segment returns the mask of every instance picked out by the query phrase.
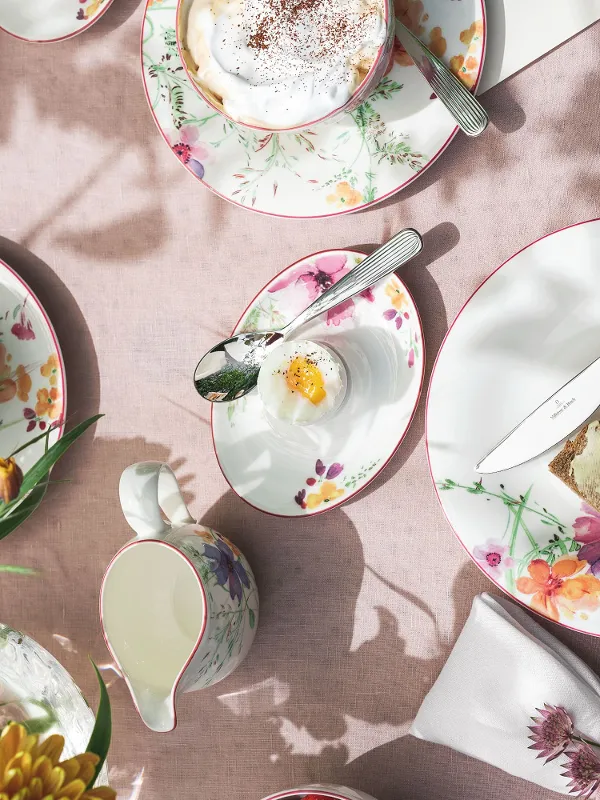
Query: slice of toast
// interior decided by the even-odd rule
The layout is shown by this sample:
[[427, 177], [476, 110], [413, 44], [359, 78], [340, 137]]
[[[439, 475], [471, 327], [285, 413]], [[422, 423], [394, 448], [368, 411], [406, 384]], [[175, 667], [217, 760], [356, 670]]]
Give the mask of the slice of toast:
[[[588, 429], [592, 426], [598, 426], [600, 422], [594, 421], [582, 428], [573, 440], [567, 440], [563, 448], [549, 464], [549, 470], [584, 501], [600, 512], [600, 480], [596, 489], [589, 486], [583, 488], [577, 484], [573, 470], [573, 462], [575, 458], [583, 453], [588, 445]], [[599, 474], [600, 476], [600, 449], [597, 454]]]

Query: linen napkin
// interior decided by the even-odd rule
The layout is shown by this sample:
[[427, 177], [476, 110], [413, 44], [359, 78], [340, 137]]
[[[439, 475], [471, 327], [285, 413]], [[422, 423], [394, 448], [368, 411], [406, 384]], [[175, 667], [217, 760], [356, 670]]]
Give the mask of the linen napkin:
[[416, 737], [447, 746], [500, 768], [509, 773], [567, 795], [569, 779], [561, 775], [566, 756], [562, 755], [546, 765], [543, 758], [536, 758], [538, 751], [529, 749], [531, 717], [546, 703], [565, 707], [578, 734], [600, 743], [600, 680], [580, 659], [530, 617], [526, 611], [506, 599], [483, 594], [475, 598], [470, 615], [440, 675], [419, 709], [410, 732]]

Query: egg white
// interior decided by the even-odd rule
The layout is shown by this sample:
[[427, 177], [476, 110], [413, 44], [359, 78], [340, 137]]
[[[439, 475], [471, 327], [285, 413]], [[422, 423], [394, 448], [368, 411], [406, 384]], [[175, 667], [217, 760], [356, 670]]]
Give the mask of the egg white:
[[[306, 425], [313, 424], [334, 413], [343, 401], [346, 389], [346, 373], [345, 368], [339, 357], [328, 348], [307, 340], [303, 340], [281, 344], [271, 352], [262, 364], [258, 379], [258, 391], [267, 412], [276, 419], [295, 425]], [[298, 356], [308, 358], [315, 363], [322, 375], [325, 393], [323, 400], [316, 405], [297, 391], [292, 391], [286, 383], [286, 372], [293, 360]]]

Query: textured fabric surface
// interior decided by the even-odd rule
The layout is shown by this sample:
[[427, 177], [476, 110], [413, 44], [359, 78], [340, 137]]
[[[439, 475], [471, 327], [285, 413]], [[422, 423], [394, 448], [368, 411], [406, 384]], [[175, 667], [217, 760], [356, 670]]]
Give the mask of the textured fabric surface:
[[568, 779], [563, 776], [566, 755], [547, 763], [530, 749], [530, 720], [545, 703], [566, 708], [574, 721], [579, 734], [596, 742], [600, 736], [600, 679], [577, 656], [541, 626], [522, 608], [504, 598], [497, 599], [485, 593], [475, 598], [470, 615], [441, 673], [420, 708], [411, 729], [411, 735], [443, 744], [492, 764], [508, 772], [563, 794], [569, 794]]
[[[3, 576], [0, 582], [0, 620], [26, 631], [60, 658], [95, 704], [97, 692], [87, 653], [103, 665], [110, 663], [97, 620], [98, 587], [103, 568], [129, 534], [118, 505], [117, 486], [122, 468], [141, 459], [167, 460], [176, 470], [194, 514], [238, 543], [254, 566], [262, 598], [260, 630], [247, 661], [224, 683], [180, 699], [177, 730], [167, 736], [150, 733], [138, 719], [123, 681], [112, 676], [114, 735], [111, 757], [112, 777], [123, 798], [154, 800], [165, 797], [257, 800], [270, 792], [312, 781], [347, 783], [384, 800], [518, 800], [543, 800], [549, 793], [467, 757], [406, 735], [417, 709], [439, 673], [467, 617], [474, 595], [490, 587], [448, 528], [430, 482], [424, 444], [425, 398], [400, 451], [375, 483], [346, 506], [310, 520], [284, 521], [253, 511], [230, 491], [217, 466], [211, 443], [208, 406], [197, 398], [190, 378], [199, 355], [230, 331], [247, 301], [277, 270], [309, 253], [332, 247], [373, 246], [406, 224], [423, 231], [426, 251], [403, 272], [422, 315], [428, 353], [427, 377], [448, 324], [477, 285], [498, 264], [532, 240], [563, 225], [599, 215], [600, 164], [597, 108], [600, 26], [593, 27], [483, 97], [493, 119], [489, 132], [475, 142], [459, 136], [439, 161], [405, 192], [363, 214], [315, 221], [280, 220], [250, 214], [210, 194], [179, 165], [155, 130], [140, 82], [139, 37], [142, 9], [139, 0], [117, 0], [98, 24], [77, 39], [48, 46], [27, 45], [3, 34], [0, 39], [0, 254], [28, 280], [54, 320], [67, 363], [69, 413], [74, 421], [101, 410], [106, 418], [63, 461], [54, 476], [73, 480], [53, 487], [40, 512], [1, 545], [0, 561], [40, 568], [41, 577]], [[600, 643], [552, 626], [555, 634], [595, 668], [600, 667]]]

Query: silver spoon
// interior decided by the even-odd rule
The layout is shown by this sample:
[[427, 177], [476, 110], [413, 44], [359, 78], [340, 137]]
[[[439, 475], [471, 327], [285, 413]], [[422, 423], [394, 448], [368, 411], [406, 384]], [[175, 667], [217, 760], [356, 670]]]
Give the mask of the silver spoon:
[[207, 352], [197, 365], [194, 376], [195, 388], [201, 396], [212, 402], [221, 402], [235, 400], [250, 392], [256, 385], [261, 364], [271, 349], [279, 345], [301, 326], [370, 287], [417, 255], [421, 250], [423, 245], [421, 237], [417, 231], [409, 228], [401, 231], [357, 265], [344, 277], [325, 291], [299, 315], [281, 330], [241, 333], [223, 341]]
[[476, 136], [484, 132], [488, 124], [488, 116], [485, 110], [474, 96], [454, 74], [402, 23], [396, 18], [396, 35], [404, 48], [463, 132], [470, 136]]

